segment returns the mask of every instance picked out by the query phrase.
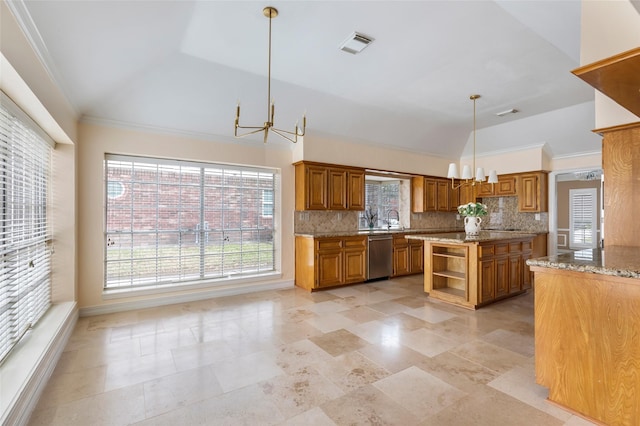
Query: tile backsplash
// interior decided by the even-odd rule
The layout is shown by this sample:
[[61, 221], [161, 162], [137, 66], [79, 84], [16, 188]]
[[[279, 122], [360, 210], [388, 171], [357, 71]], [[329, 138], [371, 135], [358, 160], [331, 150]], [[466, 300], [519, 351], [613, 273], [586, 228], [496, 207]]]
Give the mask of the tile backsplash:
[[[489, 214], [483, 218], [482, 229], [519, 230], [534, 232], [548, 232], [548, 213], [530, 213], [518, 212], [518, 199], [514, 196], [509, 197], [497, 197], [485, 198], [481, 201], [487, 205]], [[294, 215], [294, 229], [296, 233], [310, 234], [332, 232], [352, 232], [358, 230], [359, 211], [296, 211]], [[413, 229], [464, 229], [463, 218], [457, 219], [456, 212], [426, 212], [420, 213], [403, 214], [401, 220], [403, 226]], [[402, 210], [407, 212], [405, 205]], [[536, 220], [536, 215], [539, 215], [539, 220]]]
[[[482, 202], [487, 205], [489, 214], [483, 218], [482, 229], [488, 228], [506, 230], [520, 230], [534, 232], [548, 232], [548, 212], [538, 213], [518, 212], [518, 200], [517, 196], [511, 196], [509, 197], [493, 197], [483, 198]], [[539, 215], [539, 220], [536, 220], [536, 215]]]

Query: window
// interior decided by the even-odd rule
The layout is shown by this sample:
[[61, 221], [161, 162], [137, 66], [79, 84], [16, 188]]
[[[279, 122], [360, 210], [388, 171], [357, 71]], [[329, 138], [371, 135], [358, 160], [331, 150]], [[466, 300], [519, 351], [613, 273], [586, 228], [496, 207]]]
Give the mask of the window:
[[119, 183], [125, 189], [119, 198], [106, 197], [105, 270], [105, 289], [130, 289], [161, 284], [174, 284], [215, 279], [227, 279], [238, 276], [257, 275], [275, 271], [274, 219], [273, 215], [276, 184], [276, 174], [272, 169], [267, 169], [148, 158], [108, 155], [105, 161], [105, 188], [107, 195], [114, 182]]
[[47, 202], [49, 194], [49, 182], [52, 144], [29, 118], [3, 94], [0, 105], [0, 259], [0, 360], [4, 359], [25, 333], [37, 322], [50, 306], [51, 281], [50, 276], [50, 236], [47, 218]]
[[570, 249], [597, 248], [597, 190], [593, 188], [585, 189], [569, 189], [570, 205]]
[[[366, 210], [372, 211], [376, 216], [374, 227], [388, 227], [386, 226], [397, 227], [399, 224], [399, 216], [395, 213], [399, 212], [400, 200], [400, 180], [384, 180], [380, 181], [367, 179], [365, 183], [365, 202]], [[369, 227], [365, 215], [367, 211], [360, 213], [360, 222], [359, 227], [363, 229]]]

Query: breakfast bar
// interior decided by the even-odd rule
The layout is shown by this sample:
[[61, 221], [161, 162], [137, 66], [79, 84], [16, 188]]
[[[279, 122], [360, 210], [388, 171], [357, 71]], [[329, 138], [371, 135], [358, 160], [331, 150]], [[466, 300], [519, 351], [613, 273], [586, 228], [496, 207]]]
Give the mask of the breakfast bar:
[[424, 290], [430, 297], [439, 299], [445, 302], [472, 309], [523, 293], [531, 288], [531, 274], [525, 260], [531, 258], [533, 240], [537, 235], [528, 233], [497, 231], [480, 231], [478, 235], [472, 236], [462, 232], [422, 235], [406, 235], [407, 239], [424, 240]]
[[609, 246], [604, 249], [586, 250], [529, 260], [528, 264], [535, 275], [535, 367], [537, 383], [548, 388], [550, 401], [593, 420], [609, 425], [637, 425], [640, 418], [640, 247]]

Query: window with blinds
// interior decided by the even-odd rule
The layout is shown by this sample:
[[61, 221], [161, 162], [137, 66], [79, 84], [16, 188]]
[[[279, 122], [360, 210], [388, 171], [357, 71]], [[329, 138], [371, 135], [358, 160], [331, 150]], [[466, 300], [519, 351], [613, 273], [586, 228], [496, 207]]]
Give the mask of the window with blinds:
[[228, 279], [241, 276], [258, 275], [275, 271], [274, 214], [274, 201], [276, 197], [276, 173], [270, 169], [135, 157], [108, 155], [105, 160], [106, 225], [105, 240], [105, 289], [130, 289], [159, 285], [168, 285], [215, 279]]
[[[377, 215], [376, 220], [375, 227], [387, 227], [388, 224], [392, 227], [399, 225], [399, 216], [395, 213], [399, 212], [400, 200], [400, 183], [398, 180], [386, 181], [367, 180], [365, 183], [365, 202], [366, 210], [371, 211]], [[359, 228], [364, 229], [368, 227], [368, 223], [365, 216], [366, 212], [360, 212]]]
[[50, 247], [51, 241], [47, 218], [52, 142], [43, 133], [21, 110], [2, 93], [0, 105], [0, 262], [0, 362], [6, 357], [21, 338], [42, 316], [50, 306], [51, 283], [50, 278]]
[[583, 189], [569, 189], [570, 231], [570, 249], [597, 248], [597, 190], [594, 188], [587, 188]]

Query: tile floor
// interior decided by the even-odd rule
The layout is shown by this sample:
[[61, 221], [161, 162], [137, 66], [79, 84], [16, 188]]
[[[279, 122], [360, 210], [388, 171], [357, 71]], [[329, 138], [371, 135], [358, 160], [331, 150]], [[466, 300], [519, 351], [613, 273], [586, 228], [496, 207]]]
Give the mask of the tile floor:
[[421, 275], [311, 293], [296, 288], [243, 295], [80, 319], [61, 359], [31, 418], [30, 425], [366, 425], [588, 425], [592, 424], [546, 402], [547, 390], [534, 383], [533, 295], [529, 293], [473, 312], [431, 300], [423, 293]]

